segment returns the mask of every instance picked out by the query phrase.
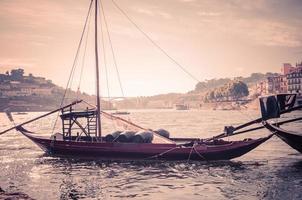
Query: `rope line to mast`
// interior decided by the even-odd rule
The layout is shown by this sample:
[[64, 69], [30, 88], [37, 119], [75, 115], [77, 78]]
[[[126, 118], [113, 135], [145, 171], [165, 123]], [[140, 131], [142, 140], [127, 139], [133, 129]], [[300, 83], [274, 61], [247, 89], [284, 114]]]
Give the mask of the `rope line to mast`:
[[[191, 73], [182, 65], [175, 59], [164, 49], [157, 43], [133, 20], [132, 19], [116, 2], [115, 0], [111, 0], [113, 4], [128, 20], [139, 32], [143, 35], [158, 49], [167, 57], [177, 66], [184, 72], [188, 75], [194, 80], [199, 83], [203, 82], [201, 81]], [[237, 109], [232, 105], [231, 106], [232, 108], [236, 110], [243, 115], [246, 116], [246, 115]], [[210, 89], [207, 86], [203, 85], [203, 87], [208, 90]], [[250, 118], [250, 116], [247, 117]]]
[[[66, 96], [69, 85], [75, 70], [78, 57], [81, 47], [83, 39], [87, 24], [89, 16], [90, 15], [92, 6], [93, 0], [91, 0], [89, 7], [88, 12], [86, 17], [84, 26], [78, 46], [73, 63], [71, 71], [68, 79], [64, 93], [62, 99], [60, 103], [60, 107], [62, 107], [64, 100]], [[58, 121], [59, 113], [58, 113], [55, 120], [53, 124], [52, 135], [54, 132], [54, 131], [57, 121]]]
[[106, 27], [107, 35], [110, 46], [111, 51], [114, 64], [118, 80], [120, 88], [122, 95], [122, 97], [125, 97], [123, 88], [121, 79], [118, 67], [116, 58], [115, 53], [112, 42], [109, 30], [109, 28], [106, 17], [105, 12], [102, 1], [100, 1], [100, 4], [104, 20], [104, 23]]
[[120, 6], [113, 0], [111, 0], [114, 6], [136, 27], [137, 31], [138, 29], [156, 48], [157, 48], [177, 66], [184, 72], [188, 75], [194, 80], [198, 82], [202, 82], [200, 80], [191, 73], [175, 59], [166, 52], [168, 51], [165, 50], [154, 41], [146, 32], [142, 30], [142, 28], [134, 22]]
[[[91, 13], [91, 11], [89, 14], [88, 25], [86, 33], [86, 35], [84, 49], [82, 61], [82, 65], [81, 68], [79, 81], [78, 88], [78, 92], [79, 92], [82, 80], [83, 70], [85, 63], [86, 54], [87, 50], [88, 37], [89, 37], [90, 24], [91, 16], [92, 16]], [[78, 100], [78, 95], [77, 98]]]
[[97, 4], [98, 6], [99, 15], [98, 15], [100, 23], [101, 36], [102, 50], [104, 62], [105, 74], [107, 90], [107, 95], [109, 98], [109, 103], [110, 101], [110, 94], [109, 85], [108, 70], [107, 66], [106, 49], [105, 44], [104, 33], [102, 23], [102, 18], [100, 6], [101, 5]]
[[[108, 108], [112, 107], [111, 106], [111, 100], [109, 83], [109, 79], [107, 63], [106, 53], [105, 40], [105, 36], [104, 29], [107, 29], [107, 26], [103, 27], [103, 24], [102, 15], [104, 19], [104, 16], [103, 9], [99, 8], [102, 7], [99, 5], [102, 4], [102, 1], [100, 1], [100, 4], [99, 4], [98, 3], [99, 18], [100, 23], [101, 27], [101, 35], [102, 45], [104, 61], [105, 72], [106, 80], [107, 91], [107, 95], [109, 99], [108, 100]], [[112, 121], [111, 122], [112, 126], [116, 131], [117, 129], [114, 122]], [[105, 22], [105, 19], [104, 20]], [[108, 33], [108, 30], [107, 31]]]
[[180, 147], [178, 145], [161, 153], [157, 154], [153, 156], [148, 157], [142, 160], [147, 160], [157, 158], [164, 155], [165, 154], [174, 150]]

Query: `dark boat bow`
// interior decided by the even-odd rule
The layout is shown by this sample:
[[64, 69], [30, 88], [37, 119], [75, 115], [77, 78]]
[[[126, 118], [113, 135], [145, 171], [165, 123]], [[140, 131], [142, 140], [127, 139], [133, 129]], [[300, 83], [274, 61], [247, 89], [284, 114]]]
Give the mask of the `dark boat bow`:
[[299, 134], [299, 133], [291, 131], [288, 131], [271, 124], [265, 121], [264, 123], [263, 123], [265, 127], [273, 133], [290, 146], [295, 149], [301, 153], [302, 153], [302, 135]]

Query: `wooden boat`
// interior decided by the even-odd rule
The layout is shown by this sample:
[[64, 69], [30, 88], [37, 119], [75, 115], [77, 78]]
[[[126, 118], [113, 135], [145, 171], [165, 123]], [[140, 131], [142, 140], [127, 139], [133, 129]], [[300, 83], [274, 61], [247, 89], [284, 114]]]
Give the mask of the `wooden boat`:
[[195, 140], [191, 140], [172, 138], [173, 143], [130, 143], [108, 142], [102, 142], [92, 141], [96, 138], [81, 138], [84, 140], [77, 141], [75, 137], [70, 139], [53, 139], [37, 136], [36, 136], [31, 132], [21, 127], [16, 129], [31, 140], [47, 153], [51, 155], [60, 155], [83, 156], [98, 158], [115, 159], [113, 160], [120, 159], [134, 160], [138, 159], [149, 160], [197, 160], [201, 161], [208, 160], [229, 160], [243, 155], [252, 150], [269, 139], [272, 135], [266, 137], [253, 140], [254, 139], [248, 139], [240, 141], [231, 141], [217, 140], [209, 142], [201, 141], [197, 137]]
[[[84, 34], [88, 19], [92, 12], [93, 2], [95, 5], [95, 27], [94, 31], [95, 39], [96, 86], [96, 105], [81, 111], [75, 109], [73, 106], [79, 103], [86, 103], [91, 106], [91, 105], [84, 101], [77, 101], [65, 106], [18, 125], [0, 133], [0, 135], [10, 130], [15, 129], [31, 140], [46, 152], [52, 155], [66, 155], [77, 156], [96, 157], [112, 159], [148, 159], [185, 160], [226, 160], [235, 158], [243, 155], [252, 150], [269, 139], [273, 135], [257, 139], [248, 139], [237, 141], [225, 141], [214, 137], [206, 140], [195, 138], [186, 139], [184, 138], [169, 138], [162, 136], [157, 132], [150, 129], [144, 128], [124, 119], [105, 112], [101, 109], [100, 100], [99, 84], [98, 45], [98, 28], [97, 24], [99, 7], [102, 7], [98, 0], [90, 1], [88, 13], [84, 27], [83, 33]], [[140, 143], [129, 140], [124, 140], [114, 139], [110, 141], [106, 141], [106, 137], [102, 136], [102, 129], [101, 116], [122, 123], [128, 127], [143, 131], [148, 131], [152, 133], [152, 140], [141, 140], [144, 141], [151, 141], [147, 143]], [[25, 129], [23, 126], [39, 119], [43, 118], [57, 112], [61, 112], [60, 116], [62, 123], [62, 132], [54, 134], [49, 137], [44, 137], [38, 136], [32, 132]], [[11, 114], [7, 113], [10, 120], [13, 120]], [[226, 131], [222, 136], [228, 136]], [[132, 133], [129, 137], [138, 133]], [[81, 44], [83, 34], [79, 43]]]
[[301, 153], [302, 153], [302, 134], [296, 133], [298, 132], [288, 131], [271, 124], [266, 122], [265, 124], [264, 122], [264, 126], [273, 133], [290, 146], [295, 149]]
[[[106, 142], [105, 137], [98, 137], [95, 126], [97, 114], [97, 110], [77, 111], [72, 111], [72, 106], [83, 101], [78, 101], [71, 104], [45, 114], [34, 119], [11, 128], [7, 131], [14, 129], [14, 128], [39, 146], [42, 150], [51, 155], [59, 155], [80, 156], [110, 159], [126, 159], [130, 160], [141, 159], [152, 160], [156, 159], [175, 160], [226, 160], [235, 158], [243, 155], [252, 150], [272, 137], [272, 134], [266, 137], [255, 139], [246, 139], [238, 141], [227, 141], [219, 139], [208, 140], [204, 140], [197, 138], [168, 138], [167, 134], [160, 134], [159, 132], [146, 129], [124, 119], [102, 111], [101, 112], [103, 116], [131, 125], [141, 130], [150, 131], [153, 133], [153, 137], [152, 142], [147, 143], [127, 142], [120, 142], [112, 140]], [[26, 130], [23, 126], [36, 120], [40, 119], [57, 111], [61, 111], [62, 126], [62, 133], [57, 133], [49, 137], [38, 136], [39, 134]], [[79, 124], [79, 121], [87, 121], [87, 124]], [[81, 133], [74, 133], [80, 129]]]
[[[261, 99], [260, 98], [261, 111], [263, 120], [264, 119], [262, 123], [263, 123], [264, 127], [266, 128], [286, 143], [293, 148], [302, 153], [302, 134], [300, 134], [296, 132], [286, 130], [279, 127], [283, 123], [277, 123], [273, 124], [267, 121], [270, 119], [275, 118], [280, 118], [281, 115], [285, 113], [295, 111], [301, 109], [302, 105], [296, 105], [296, 94], [280, 94], [280, 95], [265, 97]], [[298, 121], [302, 120], [301, 116], [287, 121], [290, 122]]]

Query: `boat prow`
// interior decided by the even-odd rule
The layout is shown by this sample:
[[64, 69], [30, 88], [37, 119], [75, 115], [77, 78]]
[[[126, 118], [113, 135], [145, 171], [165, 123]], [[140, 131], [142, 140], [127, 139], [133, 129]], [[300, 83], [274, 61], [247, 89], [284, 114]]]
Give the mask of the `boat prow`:
[[267, 122], [263, 122], [264, 126], [273, 133], [290, 146], [295, 149], [301, 153], [302, 153], [302, 134], [300, 134], [296, 132], [285, 130], [269, 123]]
[[260, 98], [260, 104], [262, 119], [262, 125], [290, 146], [298, 151], [302, 154], [302, 135], [296, 132], [285, 130], [279, 127], [279, 126], [283, 124], [302, 120], [302, 118], [298, 117], [285, 121], [272, 124], [269, 123], [268, 120], [276, 118], [280, 118], [281, 114], [289, 113], [301, 109], [302, 107], [301, 105], [295, 106], [296, 98], [296, 94], [277, 94], [279, 95], [274, 95]]

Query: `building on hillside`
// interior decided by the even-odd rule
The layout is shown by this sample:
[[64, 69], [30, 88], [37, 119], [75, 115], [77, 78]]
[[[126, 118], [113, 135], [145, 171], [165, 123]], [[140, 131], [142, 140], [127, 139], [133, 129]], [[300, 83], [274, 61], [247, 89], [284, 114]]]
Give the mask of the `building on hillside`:
[[49, 82], [49, 80], [47, 80], [43, 77], [34, 77], [34, 81], [39, 84], [48, 84]]
[[21, 82], [17, 81], [10, 81], [10, 85], [12, 89], [15, 88], [19, 88], [20, 85], [22, 85]]
[[286, 93], [287, 91], [287, 83], [286, 76], [284, 75], [277, 75], [279, 76], [275, 76], [269, 77], [267, 79], [267, 93], [269, 94]]
[[52, 88], [34, 88], [33, 90], [32, 88], [32, 93], [33, 95], [44, 96], [51, 95], [52, 93]]
[[251, 88], [252, 91], [250, 91], [250, 94], [265, 95], [266, 95], [268, 91], [267, 86], [268, 86], [267, 81], [266, 79], [265, 81], [261, 81], [257, 83], [256, 82], [255, 88]]
[[0, 74], [0, 81], [1, 83], [7, 81], [8, 77], [7, 79], [8, 75], [6, 74]]
[[302, 67], [299, 71], [297, 70], [289, 74], [287, 74], [288, 90], [288, 92], [292, 93], [296, 93], [301, 94], [302, 92]]
[[280, 79], [279, 77], [280, 81], [280, 93], [287, 93], [288, 91], [288, 84], [286, 75], [280, 75]]
[[294, 68], [291, 64], [287, 63], [284, 63], [282, 68], [281, 71], [283, 75], [287, 75], [294, 72], [298, 72], [302, 70], [302, 62], [300, 63], [296, 63], [296, 65]]
[[[284, 63], [281, 69], [281, 74], [274, 76], [268, 77], [266, 81], [266, 93], [269, 94], [274, 94], [291, 92], [298, 91], [302, 89], [300, 83], [302, 80], [299, 79], [300, 75], [299, 75], [302, 70], [302, 62], [300, 63], [296, 63], [296, 66], [293, 66], [289, 63]], [[264, 88], [261, 84], [260, 86], [262, 90]]]
[[286, 75], [294, 71], [295, 71], [295, 67], [294, 67], [289, 63], [284, 63], [282, 68], [281, 69], [281, 73], [284, 75]]
[[4, 97], [15, 97], [19, 96], [17, 97], [24, 96], [29, 96], [26, 92], [19, 90], [5, 90], [1, 91], [1, 92]]
[[10, 84], [0, 84], [0, 90], [7, 90], [11, 89], [11, 88]]
[[301, 63], [297, 63], [296, 66], [291, 72], [286, 75], [287, 79], [288, 88], [288, 92], [293, 93], [299, 94], [297, 96], [296, 104], [297, 103], [298, 105], [302, 105], [302, 61]]

